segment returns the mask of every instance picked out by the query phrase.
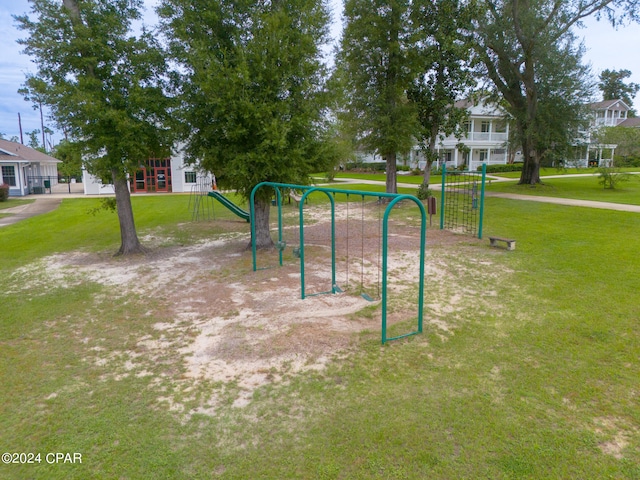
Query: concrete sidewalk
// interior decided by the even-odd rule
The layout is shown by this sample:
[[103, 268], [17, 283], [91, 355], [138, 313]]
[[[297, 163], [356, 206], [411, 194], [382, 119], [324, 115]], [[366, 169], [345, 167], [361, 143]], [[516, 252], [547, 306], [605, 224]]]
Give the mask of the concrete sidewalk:
[[0, 227], [7, 226], [28, 218], [55, 210], [61, 204], [62, 200], [58, 195], [39, 195], [35, 196], [30, 196], [26, 198], [36, 197], [34, 202], [19, 206], [0, 210], [0, 215], [9, 214], [8, 216], [0, 218]]
[[621, 211], [640, 213], [640, 206], [636, 205], [584, 200], [564, 198], [543, 196], [525, 195], [493, 192], [485, 192], [486, 197], [491, 197], [504, 198], [514, 200], [519, 200], [546, 203], [550, 203], [562, 205], [583, 207]]
[[33, 199], [35, 202], [6, 209], [0, 209], [0, 215], [9, 214], [0, 218], [0, 227], [10, 225], [31, 217], [50, 212], [58, 208], [64, 198], [80, 198], [85, 197], [83, 183], [75, 183], [71, 184], [58, 184], [53, 186], [50, 193], [34, 195], [28, 195], [20, 199]]

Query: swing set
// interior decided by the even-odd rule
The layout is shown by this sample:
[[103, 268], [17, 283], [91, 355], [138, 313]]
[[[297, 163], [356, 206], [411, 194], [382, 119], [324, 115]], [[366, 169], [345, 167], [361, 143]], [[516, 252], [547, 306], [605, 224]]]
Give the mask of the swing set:
[[[341, 293], [342, 291], [336, 280], [336, 235], [335, 194], [347, 195], [347, 285], [349, 262], [348, 246], [349, 234], [349, 196], [362, 198], [361, 209], [361, 255], [364, 257], [364, 199], [368, 197], [377, 198], [379, 207], [384, 199], [388, 199], [382, 220], [381, 232], [382, 242], [378, 249], [378, 266], [382, 262], [382, 269], [378, 268], [378, 274], [382, 279], [381, 290], [378, 295], [381, 299], [382, 321], [382, 343], [421, 333], [423, 328], [424, 268], [424, 262], [426, 238], [426, 212], [423, 203], [412, 195], [350, 190], [322, 187], [305, 186], [272, 182], [261, 182], [253, 188], [250, 198], [252, 261], [253, 271], [257, 270], [257, 256], [255, 224], [255, 195], [260, 188], [267, 187], [275, 190], [275, 203], [278, 209], [278, 238], [275, 243], [279, 254], [279, 265], [283, 266], [283, 255], [286, 245], [283, 234], [282, 196], [281, 189], [291, 189], [303, 192], [298, 203], [299, 213], [299, 245], [292, 250], [300, 263], [301, 297]], [[414, 202], [418, 207], [421, 215], [420, 238], [418, 309], [418, 317], [416, 330], [392, 338], [387, 337], [388, 269], [388, 256], [389, 218], [393, 207], [400, 202], [405, 200]], [[305, 248], [304, 207], [307, 197], [313, 193], [323, 193], [329, 200], [331, 211], [331, 284], [329, 290], [310, 294], [306, 293], [305, 276]], [[369, 301], [374, 301], [362, 288], [364, 281], [364, 258], [362, 258], [361, 263], [361, 296]]]

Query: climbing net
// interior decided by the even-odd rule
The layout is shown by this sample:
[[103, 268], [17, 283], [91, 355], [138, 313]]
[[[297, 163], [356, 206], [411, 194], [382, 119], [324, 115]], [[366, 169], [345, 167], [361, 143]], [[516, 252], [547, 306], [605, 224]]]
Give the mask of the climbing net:
[[483, 165], [482, 172], [462, 171], [448, 171], [443, 166], [442, 179], [442, 187], [440, 228], [464, 234], [468, 234], [482, 238], [482, 225], [484, 202], [484, 189], [486, 173], [486, 165]]

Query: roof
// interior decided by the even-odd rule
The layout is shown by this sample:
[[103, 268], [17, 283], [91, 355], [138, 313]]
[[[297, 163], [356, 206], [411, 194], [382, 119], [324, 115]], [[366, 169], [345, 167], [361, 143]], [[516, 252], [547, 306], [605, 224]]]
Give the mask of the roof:
[[16, 142], [0, 139], [0, 162], [15, 162], [56, 163], [61, 163], [61, 161], [37, 150]]
[[592, 103], [590, 106], [593, 110], [606, 110], [610, 108], [615, 105], [623, 108], [624, 109], [629, 110], [630, 108], [623, 100], [619, 99], [613, 99], [611, 100], [606, 100], [599, 102]]
[[634, 117], [632, 118], [628, 118], [626, 119], [622, 122], [617, 125], [617, 126], [622, 127], [634, 127], [639, 128], [640, 126], [640, 117]]
[[457, 108], [466, 109], [471, 116], [480, 117], [504, 117], [505, 113], [500, 106], [491, 102], [488, 102], [482, 99], [478, 100], [466, 99], [458, 100], [453, 104]]

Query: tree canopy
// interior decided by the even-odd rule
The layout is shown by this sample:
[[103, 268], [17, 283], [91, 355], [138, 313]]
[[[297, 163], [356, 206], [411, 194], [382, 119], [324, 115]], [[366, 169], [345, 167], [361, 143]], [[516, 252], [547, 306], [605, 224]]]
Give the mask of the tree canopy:
[[624, 80], [630, 77], [632, 72], [626, 69], [616, 70], [606, 69], [600, 73], [598, 87], [602, 93], [603, 100], [615, 100], [620, 99], [624, 101], [626, 105], [630, 107], [630, 116], [635, 116], [636, 112], [633, 108], [633, 103], [632, 98], [637, 94], [640, 89], [640, 84], [632, 82], [628, 83]]
[[437, 142], [454, 133], [460, 139], [464, 133], [462, 129], [463, 123], [468, 116], [467, 110], [456, 106], [456, 101], [467, 97], [476, 82], [472, 68], [472, 45], [468, 35], [472, 19], [476, 12], [474, 2], [468, 3], [451, 0], [416, 0], [413, 5], [412, 17], [415, 27], [413, 32], [417, 57], [416, 75], [408, 91], [408, 98], [415, 106], [420, 127], [416, 136], [419, 144], [426, 158], [423, 183], [428, 187], [432, 163], [437, 159]]
[[169, 153], [173, 140], [166, 123], [170, 112], [170, 101], [163, 93], [163, 82], [166, 69], [163, 53], [152, 34], [144, 30], [136, 37], [132, 32], [131, 21], [140, 18], [141, 0], [66, 0], [62, 2], [50, 0], [33, 0], [31, 15], [16, 16], [19, 27], [30, 35], [19, 41], [37, 65], [37, 73], [27, 77], [25, 92], [48, 105], [57, 124], [82, 153], [85, 166], [91, 174], [114, 182], [122, 242], [119, 253], [126, 254], [143, 251], [136, 234], [127, 182], [127, 176], [139, 168], [142, 162], [151, 156], [163, 156]]
[[[517, 135], [523, 147], [524, 165], [520, 183], [530, 184], [538, 183], [540, 162], [551, 147], [569, 136], [583, 120], [572, 104], [579, 105], [579, 101], [586, 98], [589, 86], [586, 82], [585, 70], [579, 59], [581, 53], [570, 30], [583, 19], [594, 14], [615, 21], [618, 7], [627, 18], [637, 19], [637, 0], [573, 0], [569, 1], [533, 0], [524, 2], [519, 0], [486, 0], [480, 3], [486, 13], [477, 19], [475, 38], [478, 54], [482, 60], [486, 74], [502, 99], [513, 119]], [[564, 101], [560, 110], [564, 117], [562, 122], [556, 122], [561, 117], [554, 110], [557, 101]], [[558, 137], [558, 127], [564, 132]]]
[[[324, 88], [325, 70], [320, 46], [327, 40], [329, 16], [322, 0], [282, 0], [270, 2], [239, 2], [235, 0], [209, 0], [198, 2], [186, 0], [163, 0], [159, 12], [170, 47], [171, 57], [180, 67], [174, 74], [174, 84], [181, 106], [177, 112], [177, 128], [184, 143], [187, 161], [199, 161], [202, 166], [215, 173], [221, 183], [238, 191], [248, 199], [254, 186], [263, 181], [286, 183], [307, 184], [309, 174], [322, 168], [326, 158], [322, 141], [326, 131], [325, 107], [327, 100]], [[269, 247], [267, 192], [261, 192], [256, 208], [257, 247]]]
[[385, 160], [387, 177], [386, 192], [397, 193], [396, 168], [397, 154], [407, 153], [413, 145], [418, 128], [415, 107], [407, 98], [407, 91], [415, 75], [416, 61], [414, 50], [411, 45], [412, 24], [410, 16], [410, 2], [406, 0], [345, 0], [345, 24], [340, 50], [337, 56], [337, 74], [345, 91], [345, 103], [340, 115], [350, 129], [360, 147], [367, 151], [379, 153]]

